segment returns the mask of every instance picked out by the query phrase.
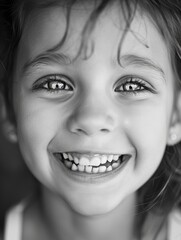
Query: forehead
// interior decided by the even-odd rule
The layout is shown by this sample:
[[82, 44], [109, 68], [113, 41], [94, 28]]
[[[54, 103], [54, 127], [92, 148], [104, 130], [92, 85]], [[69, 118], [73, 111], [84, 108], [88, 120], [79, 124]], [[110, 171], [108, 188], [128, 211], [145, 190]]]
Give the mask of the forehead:
[[[77, 4], [72, 7], [69, 19], [67, 19], [67, 11], [70, 11], [64, 7], [58, 6], [40, 10], [40, 9], [33, 12], [28, 19], [25, 25], [22, 38], [21, 37], [20, 45], [26, 45], [33, 40], [36, 44], [42, 38], [45, 46], [46, 50], [55, 46], [60, 42], [68, 28], [68, 36], [66, 40], [66, 44], [67, 48], [72, 45], [75, 41], [75, 39], [80, 41], [82, 36], [83, 29], [84, 29], [87, 23], [89, 23], [89, 18], [92, 12], [94, 11], [95, 7], [92, 0], [92, 5], [91, 2], [82, 4]], [[120, 18], [121, 14], [115, 14], [116, 7], [113, 11], [113, 6], [103, 12], [104, 17], [104, 21], [109, 18], [117, 25], [121, 26], [123, 21], [115, 20], [115, 18]], [[95, 25], [97, 26], [100, 25], [100, 18], [98, 18]], [[91, 38], [91, 33], [88, 37]], [[36, 53], [36, 46], [34, 50]], [[96, 26], [93, 31], [95, 32]], [[76, 42], [77, 47], [78, 42]]]
[[[31, 15], [27, 22], [19, 45], [19, 49], [18, 53], [20, 65], [27, 61], [36, 57], [36, 56], [53, 48], [60, 42], [64, 35], [67, 27], [66, 9], [62, 7], [53, 7], [36, 11]], [[148, 17], [137, 12], [125, 37], [121, 47], [121, 54], [137, 54], [149, 57], [157, 63], [162, 64], [166, 61], [169, 62], [169, 56], [166, 44], [161, 35], [157, 29]], [[114, 59], [116, 58], [119, 44], [124, 34], [126, 28], [126, 24], [120, 7], [115, 1], [109, 8], [105, 9], [101, 15], [97, 20], [93, 30], [88, 37], [87, 47], [90, 43], [94, 43], [94, 50], [105, 51], [106, 48], [106, 53], [110, 58]], [[82, 32], [94, 8], [90, 3], [86, 5], [76, 5], [72, 8], [70, 16], [70, 22], [68, 28], [68, 35], [65, 42], [61, 48], [61, 52], [71, 55], [72, 58], [76, 56], [80, 46], [82, 37]]]

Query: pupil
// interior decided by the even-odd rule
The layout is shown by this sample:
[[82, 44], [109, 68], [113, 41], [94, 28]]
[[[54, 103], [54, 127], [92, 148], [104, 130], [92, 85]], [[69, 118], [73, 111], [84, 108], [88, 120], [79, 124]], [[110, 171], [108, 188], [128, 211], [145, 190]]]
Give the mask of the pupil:
[[55, 83], [50, 84], [50, 88], [51, 87], [54, 89], [61, 89], [63, 86], [63, 84], [57, 82]]

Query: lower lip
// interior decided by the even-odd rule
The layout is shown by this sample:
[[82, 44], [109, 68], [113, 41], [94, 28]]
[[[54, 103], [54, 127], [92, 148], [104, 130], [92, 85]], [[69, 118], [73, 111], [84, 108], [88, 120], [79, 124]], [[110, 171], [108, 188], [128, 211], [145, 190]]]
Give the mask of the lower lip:
[[95, 183], [108, 181], [114, 178], [122, 172], [125, 168], [128, 162], [130, 161], [131, 157], [131, 156], [126, 160], [123, 162], [116, 168], [111, 171], [109, 171], [102, 173], [88, 173], [84, 172], [74, 171], [66, 167], [60, 159], [57, 159], [53, 154], [53, 161], [56, 165], [54, 166], [57, 172], [57, 164], [58, 164], [68, 176], [70, 178], [74, 181], [82, 183]]

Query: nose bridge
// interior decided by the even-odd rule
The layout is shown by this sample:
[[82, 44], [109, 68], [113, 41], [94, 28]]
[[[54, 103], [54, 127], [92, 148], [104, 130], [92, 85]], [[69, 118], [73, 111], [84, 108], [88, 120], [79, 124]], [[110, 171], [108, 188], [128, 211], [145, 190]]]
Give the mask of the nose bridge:
[[71, 132], [80, 134], [91, 135], [99, 133], [107, 133], [113, 130], [115, 125], [115, 118], [112, 110], [111, 109], [111, 104], [109, 98], [99, 92], [94, 91], [94, 93], [89, 92], [89, 94], [84, 94], [83, 98], [78, 102], [71, 116], [70, 116], [68, 125]]

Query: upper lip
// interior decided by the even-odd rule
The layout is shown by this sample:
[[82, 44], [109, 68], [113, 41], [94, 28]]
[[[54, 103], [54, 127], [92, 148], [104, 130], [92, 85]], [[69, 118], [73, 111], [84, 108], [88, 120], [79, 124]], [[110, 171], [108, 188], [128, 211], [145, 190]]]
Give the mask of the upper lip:
[[93, 151], [56, 151], [56, 153], [68, 153], [72, 154], [70, 153], [74, 154], [87, 155], [96, 155], [94, 154], [103, 155], [122, 155], [127, 153], [108, 152]]
[[119, 156], [123, 155], [127, 155], [134, 156], [136, 155], [136, 151], [134, 149], [130, 149], [119, 151], [114, 150], [108, 151], [104, 151], [96, 149], [92, 150], [88, 149], [84, 150], [74, 149], [76, 150], [67, 150], [69, 149], [62, 150], [56, 149], [58, 150], [54, 149], [53, 149], [50, 151], [54, 154], [58, 153], [62, 154], [63, 153], [67, 153], [79, 155], [95, 156], [96, 154], [99, 155], [119, 155]]
[[120, 155], [118, 156], [125, 155], [133, 155], [133, 153], [131, 152], [125, 152], [119, 153], [121, 152], [117, 153], [119, 152], [109, 152], [93, 151], [54, 151], [54, 153], [62, 153], [60, 154], [64, 153], [68, 153], [72, 154], [89, 156], [102, 155]]

